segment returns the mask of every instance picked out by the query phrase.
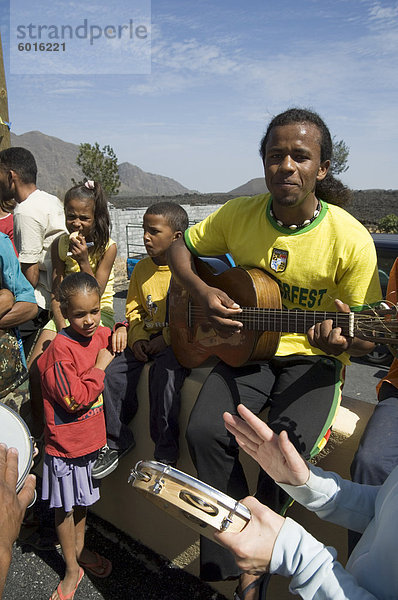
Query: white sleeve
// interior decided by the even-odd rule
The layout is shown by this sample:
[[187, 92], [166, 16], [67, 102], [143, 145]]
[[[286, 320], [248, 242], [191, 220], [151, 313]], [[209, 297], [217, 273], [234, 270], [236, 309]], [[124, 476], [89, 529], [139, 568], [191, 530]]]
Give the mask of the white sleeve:
[[19, 259], [20, 263], [33, 264], [41, 262], [43, 253], [43, 242], [45, 234], [45, 229], [42, 223], [37, 219], [30, 215], [24, 213], [20, 214], [19, 213], [14, 215], [14, 239], [19, 255]]
[[275, 542], [270, 565], [270, 573], [292, 578], [289, 588], [292, 593], [300, 595], [305, 600], [377, 600], [375, 596], [359, 586], [355, 578], [336, 561], [336, 550], [330, 547], [326, 547], [312, 536], [301, 526], [291, 519], [287, 518]]
[[278, 483], [292, 498], [311, 511], [315, 512], [320, 518], [359, 532], [363, 532], [375, 514], [375, 501], [381, 486], [373, 486], [354, 483], [344, 479], [335, 473], [323, 471], [321, 468], [310, 465], [310, 475], [306, 484], [301, 486], [292, 486]]

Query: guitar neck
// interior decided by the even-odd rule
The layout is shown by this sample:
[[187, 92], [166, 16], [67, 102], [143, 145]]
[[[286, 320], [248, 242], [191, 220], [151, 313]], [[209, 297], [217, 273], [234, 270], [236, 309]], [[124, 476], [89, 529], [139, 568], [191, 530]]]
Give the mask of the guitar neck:
[[249, 361], [268, 360], [276, 355], [280, 339], [280, 334], [307, 334], [308, 330], [318, 323], [330, 321], [333, 328], [340, 328], [343, 336], [351, 339], [355, 337], [377, 343], [398, 344], [398, 323], [396, 307], [363, 306], [364, 310], [347, 313], [314, 310], [313, 311], [282, 308], [279, 284], [263, 271], [256, 268], [246, 269], [237, 267], [215, 274], [207, 268], [201, 260], [195, 258], [195, 264], [199, 277], [211, 288], [222, 290], [241, 307], [241, 312], [230, 318], [241, 322], [246, 331], [241, 335], [232, 332], [226, 335], [219, 332], [217, 325], [213, 319], [215, 315], [209, 307], [202, 304], [199, 298], [193, 297], [176, 282], [172, 279], [170, 295], [170, 325], [172, 346], [179, 362], [189, 368], [194, 368], [212, 356], [216, 356], [232, 367], [241, 366]]
[[287, 333], [306, 333], [310, 327], [325, 320], [333, 320], [333, 327], [341, 327], [343, 335], [347, 337], [354, 337], [355, 320], [354, 313], [343, 313], [320, 311], [308, 311], [250, 307], [244, 307], [238, 318], [243, 324], [245, 328], [251, 330]]

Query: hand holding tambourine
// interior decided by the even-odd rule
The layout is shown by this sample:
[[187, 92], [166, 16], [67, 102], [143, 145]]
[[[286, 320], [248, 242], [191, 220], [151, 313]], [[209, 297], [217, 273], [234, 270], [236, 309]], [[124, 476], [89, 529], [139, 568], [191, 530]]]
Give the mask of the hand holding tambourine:
[[129, 479], [135, 489], [146, 494], [147, 498], [152, 502], [199, 533], [214, 541], [213, 535], [214, 531], [228, 531], [236, 533], [241, 531], [250, 520], [251, 516], [250, 510], [244, 505], [218, 490], [185, 473], [167, 465], [154, 461], [139, 461], [131, 471]]

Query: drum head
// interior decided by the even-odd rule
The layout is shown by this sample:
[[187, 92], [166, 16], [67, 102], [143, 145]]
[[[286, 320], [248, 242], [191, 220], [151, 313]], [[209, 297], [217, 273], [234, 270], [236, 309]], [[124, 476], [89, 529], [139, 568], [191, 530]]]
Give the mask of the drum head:
[[30, 470], [33, 457], [33, 445], [31, 440], [30, 433], [25, 423], [17, 413], [4, 404], [0, 403], [0, 442], [5, 443], [8, 448], [13, 447], [17, 448], [19, 453], [18, 462], [18, 473], [17, 492], [21, 489], [26, 478]]

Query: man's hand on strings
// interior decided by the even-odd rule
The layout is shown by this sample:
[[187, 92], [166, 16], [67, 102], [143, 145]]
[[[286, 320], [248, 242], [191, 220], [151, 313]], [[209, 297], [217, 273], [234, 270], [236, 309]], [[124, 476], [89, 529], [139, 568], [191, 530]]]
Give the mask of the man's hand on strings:
[[[345, 337], [342, 333], [341, 327], [334, 327], [333, 320], [329, 319], [313, 325], [308, 331], [307, 336], [310, 344], [314, 347], [318, 348], [327, 354], [336, 356], [346, 351], [348, 352], [354, 338]], [[350, 309], [348, 305], [339, 300], [335, 300], [335, 304], [338, 312], [345, 313], [350, 313]]]
[[[362, 356], [370, 352], [374, 347], [373, 342], [364, 340], [357, 337], [347, 337], [343, 335], [341, 327], [333, 327], [333, 320], [326, 320], [312, 326], [307, 332], [307, 336], [310, 344], [314, 347], [318, 348], [329, 355], [336, 356], [344, 352], [348, 352], [352, 356]], [[336, 298], [335, 303], [338, 312], [345, 313], [350, 313], [350, 307]]]

